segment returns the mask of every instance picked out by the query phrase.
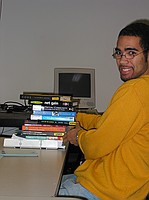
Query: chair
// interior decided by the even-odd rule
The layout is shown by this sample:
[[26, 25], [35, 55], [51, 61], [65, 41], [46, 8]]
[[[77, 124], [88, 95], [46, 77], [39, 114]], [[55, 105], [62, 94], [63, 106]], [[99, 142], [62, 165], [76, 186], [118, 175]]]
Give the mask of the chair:
[[80, 148], [78, 147], [80, 146], [74, 146], [73, 144], [69, 144], [67, 153], [66, 160], [64, 168], [63, 174], [73, 174], [76, 168], [79, 166], [83, 156], [83, 154]]

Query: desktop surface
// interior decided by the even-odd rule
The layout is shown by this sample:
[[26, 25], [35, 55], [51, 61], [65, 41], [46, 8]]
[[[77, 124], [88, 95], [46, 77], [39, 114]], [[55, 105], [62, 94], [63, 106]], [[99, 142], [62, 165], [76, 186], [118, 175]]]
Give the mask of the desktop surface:
[[[47, 150], [33, 149], [34, 152], [38, 154], [38, 157], [0, 157], [0, 200], [2, 196], [13, 197], [20, 197], [18, 196], [27, 197], [41, 197], [41, 196], [45, 197], [56, 196], [57, 194], [63, 170], [64, 162], [65, 162], [66, 150], [62, 149], [63, 150]], [[3, 138], [0, 138], [0, 150], [5, 150], [8, 148], [3, 148]]]

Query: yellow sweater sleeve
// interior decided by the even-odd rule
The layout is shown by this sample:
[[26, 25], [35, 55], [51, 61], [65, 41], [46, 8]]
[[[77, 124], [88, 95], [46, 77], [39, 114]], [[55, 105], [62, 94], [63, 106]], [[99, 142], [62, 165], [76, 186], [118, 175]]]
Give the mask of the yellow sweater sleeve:
[[86, 130], [94, 129], [97, 128], [97, 125], [101, 118], [101, 115], [90, 114], [84, 113], [80, 113], [78, 112], [76, 117], [76, 121], [79, 121], [81, 126], [82, 127]]
[[85, 155], [85, 159], [98, 159], [108, 154], [118, 147], [122, 143], [124, 139], [129, 133], [132, 138], [133, 132], [136, 133], [133, 129], [133, 126], [139, 130], [140, 126], [139, 120], [141, 120], [142, 114], [140, 113], [142, 107], [140, 102], [134, 89], [127, 84], [123, 84], [117, 91], [113, 97], [106, 112], [101, 116], [88, 115], [86, 114], [82, 115], [78, 115], [78, 119], [83, 127], [87, 129], [92, 129], [88, 131], [83, 130], [79, 132], [79, 143], [80, 147]]

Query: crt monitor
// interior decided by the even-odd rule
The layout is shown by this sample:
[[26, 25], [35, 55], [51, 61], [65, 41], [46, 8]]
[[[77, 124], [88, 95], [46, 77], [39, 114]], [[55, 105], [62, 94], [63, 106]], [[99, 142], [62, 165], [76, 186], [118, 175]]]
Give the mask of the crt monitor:
[[89, 108], [95, 108], [95, 69], [89, 68], [55, 68], [54, 71], [54, 91], [55, 93], [72, 95], [73, 97], [73, 99], [80, 99], [79, 108], [91, 109]]

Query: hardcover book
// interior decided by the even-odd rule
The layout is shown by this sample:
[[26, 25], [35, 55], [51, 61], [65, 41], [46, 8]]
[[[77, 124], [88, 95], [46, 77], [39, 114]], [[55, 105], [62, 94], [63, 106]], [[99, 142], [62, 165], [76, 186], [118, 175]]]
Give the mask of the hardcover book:
[[75, 121], [75, 117], [69, 116], [64, 117], [66, 116], [56, 116], [42, 115], [37, 115], [31, 114], [30, 119], [33, 120], [46, 120], [61, 121], [67, 121], [71, 122], [69, 121], [74, 122]]
[[32, 109], [32, 110], [36, 110], [43, 111], [41, 110], [46, 111], [62, 111], [60, 112], [64, 111], [62, 112], [67, 111], [75, 111], [75, 108], [72, 106], [55, 106], [41, 105], [33, 104]]
[[31, 135], [27, 135], [23, 137], [23, 138], [31, 140], [35, 139], [36, 140], [63, 140], [63, 136], [39, 136], [35, 135], [37, 136], [33, 135], [35, 136]]
[[60, 126], [62, 125], [57, 126], [59, 125], [54, 126], [50, 125], [41, 125], [31, 124], [33, 125], [29, 124], [25, 124], [23, 125], [22, 126], [22, 130], [37, 131], [44, 131], [45, 133], [45, 131], [60, 132], [65, 132], [66, 130], [66, 126]]
[[71, 107], [69, 108], [74, 107], [78, 107], [79, 103], [79, 101], [75, 100], [77, 101], [68, 101], [62, 102], [64, 101], [52, 100], [54, 101], [50, 100], [28, 100], [28, 104], [31, 105], [39, 105], [50, 106], [65, 107]]
[[56, 116], [66, 116], [64, 117], [69, 116], [75, 117], [76, 116], [76, 112], [74, 111], [75, 112], [71, 111], [67, 111], [69, 112], [65, 111], [66, 112], [61, 111], [45, 111], [33, 110], [33, 114], [36, 115], [41, 115]]
[[33, 136], [64, 136], [65, 132], [56, 132], [48, 131], [50, 132], [46, 131], [48, 132], [42, 131], [36, 131], [22, 130], [18, 130], [15, 134], [15, 135], [20, 137]]
[[62, 125], [71, 126], [75, 126], [76, 125], [76, 121], [72, 122], [68, 121], [61, 121], [47, 120], [25, 120], [25, 124], [42, 124], [57, 125]]
[[69, 101], [67, 102], [72, 101], [72, 96], [68, 95], [63, 95], [51, 93], [43, 92], [23, 92], [23, 94], [20, 94], [20, 99], [31, 100], [37, 100], [46, 101], [44, 100], [51, 101], [60, 101], [64, 102], [67, 101]]

